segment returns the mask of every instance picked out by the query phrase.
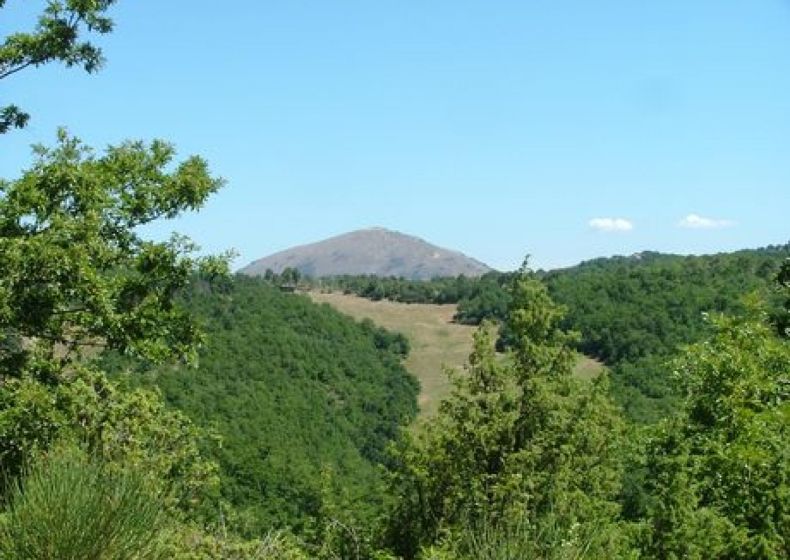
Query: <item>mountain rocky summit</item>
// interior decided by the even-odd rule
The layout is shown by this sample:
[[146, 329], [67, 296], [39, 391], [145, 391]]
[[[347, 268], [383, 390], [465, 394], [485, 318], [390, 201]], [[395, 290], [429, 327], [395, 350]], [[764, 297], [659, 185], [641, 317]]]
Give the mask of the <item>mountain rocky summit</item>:
[[245, 275], [263, 275], [267, 269], [280, 274], [285, 268], [296, 268], [303, 276], [322, 277], [344, 275], [374, 275], [384, 277], [392, 276], [418, 280], [426, 280], [434, 277], [479, 276], [492, 270], [486, 265], [459, 252], [435, 246], [420, 238], [383, 228], [376, 227], [354, 231], [309, 244], [291, 248], [254, 261], [239, 271]]

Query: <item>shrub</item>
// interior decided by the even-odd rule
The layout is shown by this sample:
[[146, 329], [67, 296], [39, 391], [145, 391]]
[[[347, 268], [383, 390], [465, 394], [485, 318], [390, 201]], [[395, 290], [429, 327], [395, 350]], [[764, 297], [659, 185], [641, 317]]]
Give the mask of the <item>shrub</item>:
[[75, 447], [58, 447], [47, 456], [42, 456], [11, 489], [8, 513], [0, 531], [0, 557], [9, 560], [137, 560], [163, 558], [155, 542], [161, 526], [163, 505], [157, 494], [152, 491], [144, 476], [132, 470], [109, 472], [104, 466]]

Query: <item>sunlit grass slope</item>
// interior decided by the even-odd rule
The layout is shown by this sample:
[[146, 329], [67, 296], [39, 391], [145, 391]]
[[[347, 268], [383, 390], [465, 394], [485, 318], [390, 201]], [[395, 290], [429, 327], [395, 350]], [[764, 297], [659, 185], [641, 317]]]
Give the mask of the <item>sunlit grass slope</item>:
[[451, 321], [455, 311], [456, 305], [408, 304], [385, 301], [373, 301], [355, 296], [332, 293], [326, 294], [312, 293], [314, 301], [327, 303], [344, 313], [358, 319], [368, 318], [378, 325], [407, 335], [411, 345], [411, 352], [405, 364], [406, 368], [419, 379], [421, 386], [419, 405], [422, 413], [434, 413], [440, 400], [449, 391], [449, 383], [442, 366], [461, 368], [468, 358], [472, 345], [472, 337], [476, 327], [456, 324]]
[[[329, 304], [340, 311], [358, 319], [368, 318], [378, 325], [401, 333], [407, 336], [411, 344], [411, 352], [405, 363], [406, 368], [420, 381], [421, 387], [419, 402], [421, 414], [430, 414], [435, 412], [441, 399], [448, 393], [450, 386], [443, 367], [463, 368], [471, 351], [473, 334], [477, 327], [457, 324], [452, 321], [457, 307], [453, 304], [440, 305], [430, 304], [409, 304], [386, 301], [374, 301], [356, 296], [337, 293], [314, 293], [310, 295], [315, 301]], [[597, 375], [603, 366], [597, 361], [587, 357], [581, 357], [576, 369], [577, 376], [584, 378], [591, 378]]]

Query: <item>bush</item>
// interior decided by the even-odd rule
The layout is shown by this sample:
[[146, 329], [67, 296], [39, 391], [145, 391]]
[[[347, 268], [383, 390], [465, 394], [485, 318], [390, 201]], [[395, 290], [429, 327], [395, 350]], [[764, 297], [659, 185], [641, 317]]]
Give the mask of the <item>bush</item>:
[[[211, 517], [216, 509], [216, 498], [219, 483], [215, 464], [203, 458], [198, 444], [206, 434], [199, 430], [182, 414], [167, 408], [160, 394], [155, 391], [136, 389], [130, 390], [111, 380], [103, 372], [80, 365], [59, 376], [57, 383], [43, 383], [31, 377], [5, 379], [0, 385], [0, 463], [3, 475], [11, 479], [18, 478], [31, 458], [62, 441], [78, 441], [84, 444], [88, 453], [102, 461], [106, 469], [124, 470], [131, 467], [148, 474], [163, 494], [167, 511], [178, 511], [192, 518]], [[0, 499], [7, 493], [0, 483]]]
[[101, 464], [74, 447], [60, 447], [38, 461], [28, 470], [23, 479], [12, 486], [8, 512], [0, 530], [0, 557], [9, 560], [110, 560], [143, 560], [163, 557], [155, 543], [161, 526], [163, 505], [158, 495], [151, 491], [145, 477], [135, 471], [109, 472]]
[[168, 558], [174, 558], [180, 560], [305, 560], [309, 558], [300, 548], [295, 538], [287, 533], [270, 532], [260, 539], [246, 540], [227, 534], [215, 534], [193, 526], [175, 526], [163, 534], [162, 542], [165, 543]]
[[420, 560], [579, 560], [605, 558], [629, 559], [637, 557], [637, 553], [631, 550], [629, 540], [633, 532], [629, 526], [604, 523], [598, 525], [577, 523], [567, 526], [563, 521], [549, 514], [537, 523], [532, 523], [524, 514], [507, 521], [491, 519], [465, 526], [447, 537], [439, 546], [428, 547], [421, 552]]

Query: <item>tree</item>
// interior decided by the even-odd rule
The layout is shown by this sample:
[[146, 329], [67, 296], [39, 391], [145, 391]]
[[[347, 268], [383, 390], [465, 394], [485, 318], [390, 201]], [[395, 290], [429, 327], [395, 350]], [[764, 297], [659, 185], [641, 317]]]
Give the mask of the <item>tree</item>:
[[218, 489], [217, 466], [202, 456], [198, 443], [204, 435], [183, 414], [168, 408], [157, 391], [122, 388], [94, 368], [79, 365], [73, 367], [59, 384], [43, 383], [31, 377], [6, 379], [0, 387], [0, 463], [3, 467], [3, 483], [9, 482], [22, 473], [38, 455], [64, 442], [79, 446], [111, 470], [122, 471], [131, 467], [147, 473], [157, 485], [171, 513], [177, 511], [192, 517], [215, 506]]
[[494, 328], [486, 323], [476, 335], [467, 375], [451, 374], [453, 392], [440, 406], [439, 414], [414, 435], [406, 435], [396, 455], [399, 463], [393, 477], [395, 494], [402, 496], [392, 516], [391, 541], [400, 553], [411, 559], [424, 546], [441, 541], [454, 557], [476, 557], [482, 554], [475, 544], [487, 530], [529, 543], [529, 557], [548, 555], [565, 541], [594, 557], [612, 552], [617, 545], [614, 530], [618, 509], [615, 501], [622, 472], [618, 450], [624, 424], [606, 395], [605, 381], [587, 382], [572, 377], [574, 354], [567, 345], [574, 337], [558, 328], [564, 311], [550, 300], [545, 287], [526, 270], [514, 280], [507, 322], [514, 335], [514, 351], [507, 359], [494, 354]]
[[788, 373], [790, 369], [790, 341], [776, 336], [768, 322], [759, 318], [722, 318], [712, 319], [715, 333], [709, 340], [690, 346], [676, 364], [676, 374], [686, 396], [681, 412], [677, 418], [664, 422], [650, 442], [647, 462], [653, 502], [649, 517], [652, 528], [652, 538], [645, 548], [650, 556], [662, 559], [679, 558], [777, 559], [790, 557], [790, 453]]
[[[108, 347], [156, 361], [176, 358], [191, 360], [201, 336], [187, 316], [173, 303], [173, 297], [198, 270], [212, 274], [224, 272], [222, 259], [196, 259], [190, 256], [195, 248], [187, 239], [175, 237], [167, 244], [144, 241], [137, 228], [159, 218], [172, 218], [184, 211], [198, 208], [223, 182], [210, 176], [205, 160], [193, 156], [174, 166], [174, 148], [165, 142], [129, 142], [110, 148], [100, 157], [62, 130], [56, 148], [35, 147], [36, 162], [20, 179], [0, 183], [0, 378], [34, 370], [41, 379], [54, 376], [85, 347]], [[114, 24], [105, 14], [115, 0], [48, 0], [33, 32], [10, 34], [0, 45], [0, 80], [23, 70], [56, 61], [93, 72], [103, 63], [101, 49], [81, 38], [85, 33], [109, 34]], [[14, 106], [7, 106], [0, 115], [0, 133], [24, 125], [29, 117]]]
[[37, 161], [17, 180], [0, 182], [0, 429], [0, 458], [6, 475], [17, 476], [34, 455], [65, 439], [82, 444], [97, 458], [120, 466], [141, 465], [146, 471], [157, 473], [183, 511], [198, 504], [196, 487], [211, 487], [214, 466], [203, 461], [197, 447], [198, 433], [185, 418], [166, 410], [158, 394], [123, 392], [101, 372], [86, 366], [83, 360], [109, 348], [154, 362], [178, 359], [192, 361], [202, 338], [199, 328], [175, 298], [194, 279], [226, 273], [226, 261], [218, 257], [197, 258], [192, 255], [193, 247], [184, 237], [161, 243], [142, 239], [138, 227], [156, 219], [173, 217], [185, 210], [199, 207], [222, 183], [209, 174], [205, 161], [195, 156], [173, 166], [174, 150], [165, 142], [129, 142], [97, 155], [61, 130], [56, 148], [36, 148]]
[[790, 338], [790, 259], [786, 259], [781, 268], [778, 277], [779, 290], [784, 299], [781, 308], [777, 313], [776, 323], [780, 335], [785, 337]]
[[[0, 80], [7, 78], [29, 67], [37, 67], [51, 62], [60, 61], [68, 67], [77, 66], [90, 73], [98, 70], [103, 62], [102, 51], [90, 42], [80, 40], [83, 34], [91, 32], [101, 34], [109, 33], [113, 27], [113, 21], [104, 14], [116, 0], [48, 0], [46, 8], [39, 17], [35, 29], [31, 32], [19, 32], [7, 36], [0, 45]], [[11, 104], [0, 108], [0, 135], [13, 128], [22, 128], [28, 123], [29, 115], [16, 105]], [[5, 6], [5, 0], [0, 0], [0, 10]]]
[[[34, 147], [35, 161], [17, 180], [0, 180], [0, 459], [4, 477], [0, 498], [7, 488], [5, 478], [19, 476], [33, 459], [64, 441], [84, 448], [109, 469], [140, 468], [158, 480], [172, 510], [193, 511], [216, 489], [216, 466], [202, 458], [198, 445], [200, 434], [184, 416], [166, 409], [159, 393], [123, 390], [85, 360], [108, 348], [154, 362], [174, 360], [193, 361], [202, 338], [199, 329], [175, 297], [194, 280], [226, 275], [228, 269], [224, 257], [194, 257], [196, 246], [180, 236], [163, 243], [143, 239], [139, 227], [200, 207], [223, 183], [211, 175], [204, 159], [192, 156], [176, 164], [174, 148], [165, 142], [129, 142], [107, 148], [100, 156], [61, 129], [54, 148]], [[34, 32], [11, 34], [0, 45], [0, 80], [27, 68], [57, 61], [93, 72], [102, 62], [100, 49], [80, 39], [82, 32], [108, 33], [113, 23], [103, 15], [113, 0], [50, 0]], [[4, 109], [0, 133], [24, 124], [28, 118], [17, 107]]]
[[280, 285], [286, 287], [290, 287], [295, 288], [299, 282], [300, 276], [298, 269], [290, 267], [286, 267], [280, 274]]
[[[248, 557], [269, 552], [278, 557], [301, 557], [288, 538], [247, 543], [231, 537], [216, 538], [205, 531], [222, 513], [217, 465], [203, 456], [213, 442], [183, 414], [169, 408], [158, 391], [129, 388], [88, 362], [108, 349], [156, 363], [177, 360], [193, 363], [203, 338], [199, 328], [179, 301], [191, 283], [205, 291], [208, 280], [227, 279], [226, 257], [195, 257], [196, 246], [178, 235], [166, 242], [147, 241], [139, 232], [144, 225], [198, 208], [223, 182], [210, 174], [205, 160], [195, 156], [176, 163], [174, 148], [164, 141], [122, 143], [98, 154], [61, 130], [55, 148], [35, 147], [35, 163], [16, 180], [0, 180], [0, 466], [0, 505], [0, 555], [16, 558], [148, 557], [166, 551], [165, 557]], [[93, 72], [102, 64], [101, 50], [80, 38], [85, 33], [109, 33], [113, 22], [104, 15], [114, 0], [49, 0], [34, 32], [9, 35], [0, 44], [0, 80], [23, 70], [56, 61]], [[0, 109], [0, 134], [25, 125], [29, 116], [13, 104]], [[88, 463], [58, 465], [58, 450], [64, 447], [89, 457]]]
[[61, 130], [55, 149], [36, 148], [37, 162], [16, 181], [0, 181], [0, 330], [3, 336], [0, 358], [4, 376], [34, 371], [41, 379], [54, 376], [85, 347], [107, 347], [155, 361], [178, 358], [190, 361], [200, 340], [199, 331], [173, 298], [197, 273], [223, 274], [225, 262], [220, 258], [196, 258], [190, 255], [195, 246], [179, 236], [168, 242], [149, 242], [140, 236], [138, 227], [160, 218], [171, 218], [186, 210], [199, 207], [222, 183], [210, 176], [205, 160], [192, 156], [173, 168], [174, 148], [163, 142], [131, 142], [110, 148], [100, 157]]

